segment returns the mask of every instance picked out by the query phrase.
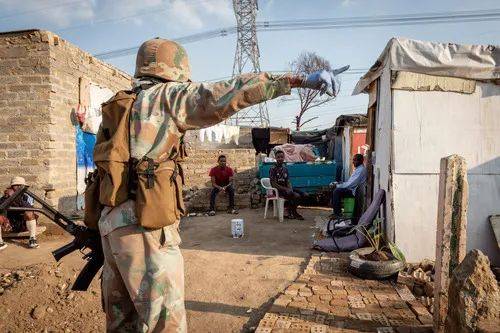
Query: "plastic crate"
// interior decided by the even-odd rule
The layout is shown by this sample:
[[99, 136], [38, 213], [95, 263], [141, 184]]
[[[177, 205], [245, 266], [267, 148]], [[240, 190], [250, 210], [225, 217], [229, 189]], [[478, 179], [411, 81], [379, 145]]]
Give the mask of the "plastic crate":
[[355, 199], [350, 197], [348, 197], [342, 199], [342, 206], [343, 214], [341, 215], [348, 217], [352, 217], [354, 212]]

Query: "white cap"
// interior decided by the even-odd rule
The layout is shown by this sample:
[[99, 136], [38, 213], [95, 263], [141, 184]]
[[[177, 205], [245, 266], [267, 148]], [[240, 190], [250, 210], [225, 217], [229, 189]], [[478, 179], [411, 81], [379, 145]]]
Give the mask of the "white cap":
[[24, 178], [22, 177], [13, 177], [11, 180], [10, 186], [19, 185], [26, 185], [26, 182]]

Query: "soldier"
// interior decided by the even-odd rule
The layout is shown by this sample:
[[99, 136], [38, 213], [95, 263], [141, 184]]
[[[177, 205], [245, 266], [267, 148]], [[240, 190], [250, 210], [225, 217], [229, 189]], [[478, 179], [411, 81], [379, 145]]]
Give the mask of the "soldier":
[[[104, 207], [98, 223], [105, 259], [102, 282], [103, 301], [108, 331], [169, 332], [187, 332], [184, 303], [184, 278], [183, 259], [178, 246], [180, 242], [178, 225], [183, 205], [176, 178], [183, 172], [177, 162], [182, 155], [181, 141], [186, 131], [214, 125], [228, 118], [243, 108], [290, 93], [291, 88], [302, 87], [320, 90], [331, 95], [336, 95], [335, 72], [321, 71], [305, 76], [288, 74], [277, 76], [267, 73], [247, 74], [216, 83], [193, 83], [190, 79], [190, 71], [187, 54], [183, 47], [174, 42], [161, 39], [152, 39], [142, 44], [138, 51], [135, 72], [137, 96], [130, 112], [130, 156], [140, 164], [143, 160], [156, 161], [169, 159], [174, 162], [162, 170], [161, 164], [154, 164], [155, 178], [149, 184], [158, 190], [138, 187], [147, 195], [127, 200], [115, 207]], [[147, 199], [151, 193], [166, 196], [157, 202], [166, 203], [171, 215], [159, 224], [150, 222], [158, 215], [141, 213], [141, 209], [154, 204]], [[139, 177], [152, 175], [138, 166]], [[167, 177], [160, 171], [169, 169], [171, 176]]]

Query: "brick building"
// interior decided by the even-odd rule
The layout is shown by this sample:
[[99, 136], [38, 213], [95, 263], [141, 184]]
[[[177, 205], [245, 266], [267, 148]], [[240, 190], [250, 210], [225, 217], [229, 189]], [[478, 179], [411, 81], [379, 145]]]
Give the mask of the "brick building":
[[[80, 82], [85, 81], [107, 88], [114, 92], [131, 87], [131, 76], [95, 58], [51, 32], [38, 30], [19, 31], [0, 33], [0, 187], [6, 186], [13, 175], [23, 176], [36, 192], [48, 199], [53, 205], [66, 212], [72, 212], [76, 206], [76, 185], [75, 114], [80, 98]], [[208, 166], [212, 165], [213, 157], [224, 151], [229, 156], [229, 160], [238, 171], [243, 173], [236, 177], [241, 184], [247, 184], [247, 176], [254, 164], [253, 151], [249, 149], [226, 149], [235, 147], [225, 146], [221, 152], [217, 147], [201, 147], [197, 144], [192, 144], [190, 157], [186, 163], [187, 188], [203, 189], [208, 183]], [[244, 207], [249, 205], [249, 197], [240, 195], [237, 199], [237, 205]], [[199, 202], [209, 202], [202, 194], [195, 194], [204, 199]], [[187, 141], [195, 139], [197, 135], [193, 134]]]
[[79, 102], [79, 82], [81, 77], [114, 91], [130, 87], [130, 76], [99, 60], [50, 32], [37, 30], [0, 33], [0, 185], [6, 184], [13, 175], [23, 176], [39, 194], [44, 194], [44, 190], [49, 190], [48, 198], [53, 204], [66, 211], [70, 210], [76, 205], [74, 201], [76, 182], [75, 125], [74, 115]]

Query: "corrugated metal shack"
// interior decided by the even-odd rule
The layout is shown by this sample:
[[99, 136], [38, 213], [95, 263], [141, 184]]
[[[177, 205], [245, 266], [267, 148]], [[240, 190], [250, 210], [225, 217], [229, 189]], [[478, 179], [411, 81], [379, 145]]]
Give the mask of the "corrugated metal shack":
[[370, 147], [369, 156], [373, 169], [370, 181], [375, 190], [381, 188], [387, 190], [388, 215], [387, 228], [388, 236], [397, 242], [410, 261], [435, 257], [435, 248], [440, 158], [456, 153], [466, 158], [468, 168], [469, 198], [467, 236], [467, 249], [477, 248], [485, 252], [496, 266], [500, 263], [499, 250], [488, 221], [489, 216], [500, 212], [500, 46], [482, 45], [461, 45], [449, 43], [437, 43], [395, 38], [390, 41], [377, 61], [358, 83], [352, 94], [369, 93], [367, 142]]

